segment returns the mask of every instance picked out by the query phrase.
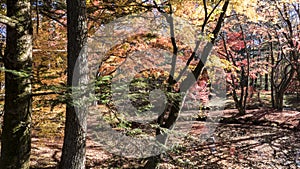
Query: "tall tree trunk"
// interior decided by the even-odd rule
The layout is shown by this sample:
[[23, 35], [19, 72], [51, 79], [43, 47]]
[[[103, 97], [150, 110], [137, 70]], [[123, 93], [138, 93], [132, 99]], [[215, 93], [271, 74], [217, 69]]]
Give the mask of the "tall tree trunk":
[[[67, 28], [68, 46], [68, 75], [67, 84], [70, 89], [69, 92], [74, 91], [78, 87], [87, 84], [88, 80], [88, 75], [86, 74], [87, 68], [87, 51], [86, 47], [87, 39], [87, 28], [86, 5], [86, 0], [67, 0], [67, 18], [68, 24]], [[84, 169], [85, 167], [86, 136], [86, 116], [87, 110], [85, 104], [79, 105], [75, 105], [71, 99], [67, 105], [66, 112], [65, 133], [61, 161], [60, 165], [60, 169]]]
[[5, 92], [4, 119], [2, 131], [1, 153], [0, 168], [3, 169], [29, 169], [30, 165], [29, 164], [31, 144], [31, 132], [30, 128], [31, 122], [32, 103], [31, 94], [31, 76], [32, 54], [32, 28], [30, 4], [30, 0], [7, 0], [7, 16], [19, 22], [14, 27], [10, 26], [7, 27], [7, 37], [6, 44], [7, 44], [4, 58], [5, 72]]
[[[265, 86], [264, 87], [265, 91], [268, 91], [269, 89], [269, 75], [267, 72], [265, 75]], [[267, 60], [266, 60], [268, 64], [269, 62], [269, 56], [267, 56]], [[266, 65], [266, 69], [269, 70], [268, 67], [268, 65]]]
[[[270, 54], [271, 58], [271, 75], [270, 79], [271, 85], [271, 98], [272, 108], [275, 108], [275, 103], [274, 88], [274, 76], [275, 70], [274, 66], [275, 64], [275, 60], [273, 50], [273, 44], [274, 43], [270, 42], [270, 50], [271, 56]], [[269, 33], [269, 37], [271, 40], [271, 36]]]
[[267, 74], [265, 74], [265, 80], [264, 78], [265, 81], [264, 90], [267, 91], [269, 90], [269, 82], [268, 78], [269, 80], [269, 75]]

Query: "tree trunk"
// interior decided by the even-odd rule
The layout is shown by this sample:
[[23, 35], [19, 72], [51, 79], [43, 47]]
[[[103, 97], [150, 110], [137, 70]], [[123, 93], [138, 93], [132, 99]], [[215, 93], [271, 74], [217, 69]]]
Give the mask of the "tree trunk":
[[[264, 87], [265, 91], [268, 91], [269, 89], [269, 75], [267, 72], [265, 75], [265, 86]], [[269, 56], [267, 56], [267, 60], [266, 60], [268, 64], [269, 62]], [[268, 65], [266, 65], [266, 69], [268, 70]]]
[[[273, 44], [274, 43], [270, 42], [271, 61], [271, 75], [270, 79], [271, 85], [271, 98], [272, 108], [275, 108], [275, 103], [274, 88], [275, 90], [274, 84], [275, 78], [274, 80], [275, 70], [274, 66], [275, 64], [275, 60], [273, 50]], [[271, 39], [271, 35], [268, 36], [270, 36], [269, 38]]]
[[[287, 65], [286, 67], [285, 65], [283, 72], [284, 70], [284, 74], [282, 78], [282, 79], [279, 84], [275, 84], [275, 82], [273, 82], [274, 84], [275, 99], [274, 102], [274, 108], [280, 111], [284, 110], [283, 109], [283, 104], [284, 94], [285, 92], [292, 80], [293, 75], [294, 77], [295, 70], [293, 69], [290, 70], [292, 71], [285, 71], [288, 69], [289, 65]], [[278, 66], [280, 62], [280, 60], [277, 65]]]
[[[86, 5], [86, 0], [67, 0], [67, 17], [68, 25], [67, 29], [68, 33], [68, 75], [67, 84], [70, 90], [68, 91], [75, 91], [80, 86], [88, 84], [87, 65], [87, 51], [86, 47], [87, 41], [87, 28]], [[67, 103], [66, 113], [65, 132], [64, 141], [61, 160], [60, 169], [84, 169], [85, 167], [86, 136], [86, 126], [87, 104], [78, 105], [74, 105], [73, 100], [69, 100], [69, 103]], [[78, 99], [82, 99], [81, 97]]]
[[9, 0], [7, 3], [7, 16], [16, 20], [19, 22], [13, 27], [7, 26], [7, 30], [6, 49], [4, 58], [5, 72], [5, 93], [4, 118], [2, 132], [1, 152], [0, 169], [29, 169], [30, 165], [29, 164], [31, 145], [31, 132], [30, 128], [31, 122], [32, 105], [31, 92], [31, 76], [32, 54], [32, 28], [30, 4], [30, 0]]
[[238, 115], [245, 115], [246, 114], [246, 110], [244, 106], [242, 104], [237, 104], [239, 105], [236, 105], [237, 110], [238, 108]]
[[269, 82], [268, 78], [269, 78], [268, 74], [265, 74], [265, 86], [264, 87], [265, 91], [268, 91], [269, 89]]
[[275, 101], [274, 99], [275, 105], [275, 109], [278, 109], [276, 110], [282, 111], [283, 109], [283, 104], [284, 96], [284, 92], [278, 91], [276, 91], [275, 94]]

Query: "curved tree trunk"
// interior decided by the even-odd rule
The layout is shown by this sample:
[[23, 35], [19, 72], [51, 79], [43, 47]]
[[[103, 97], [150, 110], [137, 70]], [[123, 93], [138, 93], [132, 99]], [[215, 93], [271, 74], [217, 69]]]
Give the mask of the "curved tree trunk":
[[29, 162], [31, 145], [31, 132], [30, 128], [31, 122], [32, 103], [31, 94], [31, 78], [32, 50], [32, 28], [30, 4], [30, 0], [7, 0], [7, 16], [16, 20], [15, 27], [11, 25], [7, 27], [7, 39], [6, 44], [7, 44], [4, 58], [5, 72], [5, 92], [4, 119], [2, 131], [1, 154], [0, 169], [29, 169]]
[[[289, 65], [284, 67], [284, 77], [282, 77], [282, 79], [279, 84], [275, 84], [273, 81], [274, 85], [274, 89], [273, 94], [275, 94], [274, 97], [274, 108], [280, 111], [284, 110], [283, 109], [284, 94], [285, 92], [292, 80], [293, 75], [294, 77], [295, 70], [293, 69], [290, 70], [292, 71], [285, 71], [287, 70]], [[273, 80], [275, 80], [274, 78]]]
[[[86, 50], [87, 36], [87, 28], [86, 5], [86, 0], [67, 0], [67, 20], [68, 24], [67, 28], [68, 34], [67, 33], [68, 41], [68, 74], [67, 85], [70, 89], [69, 92], [74, 90], [80, 86], [83, 87], [88, 83], [87, 66], [87, 54]], [[86, 119], [87, 109], [86, 104], [78, 105], [74, 105], [73, 101], [69, 99], [69, 103], [67, 103], [66, 113], [65, 134], [61, 160], [60, 167], [62, 169], [84, 169], [85, 167], [86, 136], [86, 126], [87, 128]], [[80, 59], [79, 63], [75, 62]], [[78, 64], [76, 68], [75, 67], [76, 64]], [[79, 99], [83, 99], [81, 96]]]

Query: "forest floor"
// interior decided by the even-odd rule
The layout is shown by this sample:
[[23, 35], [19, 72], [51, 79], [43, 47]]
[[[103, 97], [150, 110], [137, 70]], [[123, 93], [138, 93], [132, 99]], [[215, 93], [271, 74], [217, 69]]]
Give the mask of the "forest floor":
[[[173, 148], [165, 154], [159, 168], [241, 168], [297, 168], [297, 163], [300, 168], [300, 132], [295, 130], [300, 118], [300, 111], [285, 110], [282, 112], [277, 112], [273, 110], [264, 108], [266, 109], [258, 109], [248, 110], [245, 116], [235, 117], [236, 121], [227, 121], [225, 120], [237, 115], [237, 111], [233, 109], [223, 110], [223, 118], [220, 123], [216, 123], [216, 128], [209, 138], [213, 138], [214, 142], [202, 140], [205, 135], [205, 125], [212, 122], [194, 121], [192, 127], [189, 132], [190, 137], [185, 137], [181, 140], [180, 144]], [[32, 169], [54, 169], [59, 161], [63, 142], [62, 127], [52, 135], [41, 135], [40, 131], [34, 128], [33, 130], [31, 163]], [[87, 141], [87, 169], [110, 168], [137, 168], [143, 166], [146, 161], [141, 159], [127, 158], [109, 153], [105, 148], [89, 138]]]

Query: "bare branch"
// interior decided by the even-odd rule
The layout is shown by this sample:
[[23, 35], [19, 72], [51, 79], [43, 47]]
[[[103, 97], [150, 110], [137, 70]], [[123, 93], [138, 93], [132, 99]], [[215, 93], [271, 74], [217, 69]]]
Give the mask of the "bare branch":
[[223, 0], [219, 0], [217, 3], [210, 12], [211, 13], [208, 13], [207, 4], [206, 5], [206, 0], [203, 0], [204, 8], [205, 15], [201, 31], [204, 32], [204, 30], [210, 18], [215, 11], [222, 1]]
[[39, 11], [39, 12], [50, 19], [51, 19], [57, 22], [62, 25], [62, 26], [67, 27], [67, 25], [59, 20], [61, 18], [62, 18], [63, 15], [59, 16], [54, 16], [49, 13], [48, 14], [48, 10], [47, 12], [45, 11]]
[[300, 11], [299, 4], [295, 5], [297, 4], [292, 4], [292, 5], [298, 16], [299, 19], [300, 17]]

